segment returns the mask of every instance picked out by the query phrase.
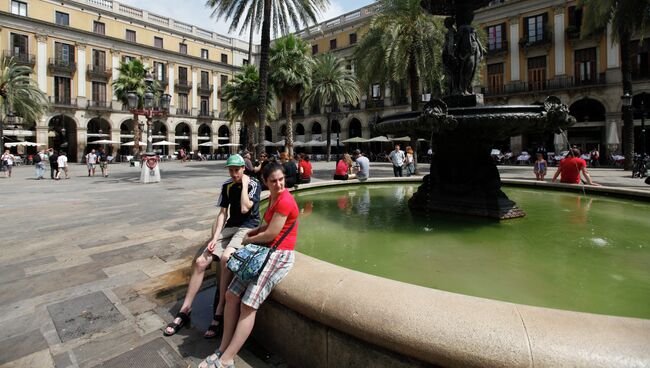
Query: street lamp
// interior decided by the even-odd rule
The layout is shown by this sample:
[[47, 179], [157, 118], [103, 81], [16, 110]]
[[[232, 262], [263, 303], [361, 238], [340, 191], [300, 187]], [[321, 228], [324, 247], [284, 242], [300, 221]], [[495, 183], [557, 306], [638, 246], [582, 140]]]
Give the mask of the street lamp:
[[[622, 102], [623, 128], [623, 141], [624, 143], [628, 141], [633, 138], [633, 125], [632, 102], [632, 96], [629, 91], [625, 91], [624, 95], [621, 98]], [[624, 144], [623, 147], [625, 151], [624, 154], [625, 158], [624, 165], [624, 170], [632, 170], [633, 154], [634, 149], [626, 150], [626, 144]]]
[[646, 145], [645, 124], [645, 120], [644, 122], [645, 114], [645, 110], [644, 101], [646, 96], [646, 92], [641, 93], [641, 104], [640, 108], [641, 116], [641, 130], [642, 148], [642, 152], [645, 158], [646, 150]]
[[326, 161], [328, 162], [330, 161], [331, 147], [331, 122], [332, 108], [331, 104], [329, 104], [325, 106], [325, 111], [327, 115], [327, 122], [326, 133], [327, 135], [326, 140], [327, 144]]

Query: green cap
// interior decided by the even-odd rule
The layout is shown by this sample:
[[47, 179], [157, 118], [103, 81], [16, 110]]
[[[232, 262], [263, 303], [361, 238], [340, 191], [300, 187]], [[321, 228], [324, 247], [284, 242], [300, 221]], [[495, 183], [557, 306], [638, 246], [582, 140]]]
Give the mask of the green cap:
[[246, 165], [245, 164], [244, 159], [239, 154], [236, 154], [232, 155], [228, 158], [226, 163], [226, 167], [233, 166], [241, 167]]

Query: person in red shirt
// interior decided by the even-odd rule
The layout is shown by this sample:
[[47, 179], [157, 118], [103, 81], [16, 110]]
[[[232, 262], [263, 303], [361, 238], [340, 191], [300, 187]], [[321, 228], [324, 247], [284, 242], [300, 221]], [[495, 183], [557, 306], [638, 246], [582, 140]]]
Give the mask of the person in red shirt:
[[342, 159], [338, 161], [333, 179], [336, 180], [348, 180], [356, 178], [356, 174], [350, 174], [350, 170], [352, 166], [353, 162], [351, 156], [345, 152]]
[[587, 170], [587, 165], [585, 160], [580, 157], [580, 150], [576, 148], [572, 148], [569, 152], [566, 158], [560, 161], [558, 169], [554, 175], [552, 182], [556, 182], [558, 176], [560, 176], [560, 182], [570, 184], [580, 184], [580, 172], [582, 174], [589, 185], [598, 185], [593, 182]]
[[299, 177], [298, 184], [310, 183], [312, 174], [312, 166], [309, 159], [309, 156], [302, 153], [299, 156], [300, 158], [298, 166], [299, 172]]
[[257, 228], [250, 231], [242, 240], [243, 246], [250, 243], [274, 245], [287, 233], [275, 251], [271, 253], [265, 266], [256, 280], [244, 282], [235, 276], [226, 293], [226, 301], [223, 336], [219, 347], [215, 353], [205, 359], [199, 366], [200, 368], [213, 367], [234, 367], [234, 358], [248, 338], [253, 328], [257, 310], [272, 290], [288, 273], [294, 263], [294, 249], [296, 244], [299, 209], [295, 200], [285, 187], [285, 182], [283, 166], [277, 163], [267, 164], [262, 176], [270, 192], [267, 211], [264, 215], [264, 223]]

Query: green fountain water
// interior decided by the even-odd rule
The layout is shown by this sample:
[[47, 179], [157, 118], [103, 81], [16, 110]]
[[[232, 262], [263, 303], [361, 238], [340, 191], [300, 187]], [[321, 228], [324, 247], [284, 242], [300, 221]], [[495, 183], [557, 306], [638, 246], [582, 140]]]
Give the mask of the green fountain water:
[[294, 193], [301, 211], [298, 251], [334, 264], [375, 275], [432, 288], [470, 295], [525, 304], [570, 310], [631, 317], [650, 318], [650, 217], [650, 204], [577, 193], [505, 188], [506, 194], [527, 210], [527, 217], [505, 222], [441, 214], [423, 215], [409, 212], [407, 201], [418, 188], [413, 184], [371, 185], [330, 188]]

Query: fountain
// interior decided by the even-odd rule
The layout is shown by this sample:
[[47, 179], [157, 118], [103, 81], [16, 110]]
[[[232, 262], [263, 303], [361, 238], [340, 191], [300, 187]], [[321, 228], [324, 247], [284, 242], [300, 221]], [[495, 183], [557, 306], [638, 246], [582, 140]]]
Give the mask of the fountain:
[[474, 10], [488, 4], [486, 0], [444, 1], [422, 0], [422, 6], [434, 15], [448, 15], [444, 23], [448, 29], [442, 54], [447, 94], [441, 99], [431, 99], [422, 111], [393, 114], [377, 119], [373, 129], [382, 134], [412, 135], [431, 137], [435, 153], [431, 163], [430, 174], [424, 177], [423, 182], [408, 204], [413, 211], [448, 212], [499, 219], [522, 217], [526, 214], [502, 192], [499, 173], [490, 155], [493, 142], [525, 133], [549, 133], [564, 130], [575, 122], [568, 109], [557, 97], [549, 96], [542, 105], [520, 105], [484, 106], [482, 95], [471, 93], [471, 85], [484, 52], [471, 24]]

